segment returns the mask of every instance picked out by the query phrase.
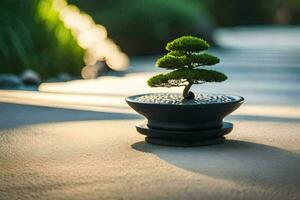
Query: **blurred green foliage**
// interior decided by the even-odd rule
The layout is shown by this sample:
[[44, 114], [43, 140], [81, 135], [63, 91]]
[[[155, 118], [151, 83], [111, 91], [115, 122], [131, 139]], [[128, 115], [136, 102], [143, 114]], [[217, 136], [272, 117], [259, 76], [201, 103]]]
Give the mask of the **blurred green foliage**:
[[[194, 35], [205, 38], [213, 45], [212, 32], [215, 26], [228, 26], [258, 24], [300, 24], [300, 0], [294, 0], [222, 0], [99, 0], [68, 0], [69, 3], [77, 5], [82, 10], [91, 15], [97, 23], [104, 25], [107, 29], [110, 37], [127, 53], [131, 55], [140, 54], [156, 54], [163, 51], [163, 44], [182, 35]], [[0, 73], [11, 73], [20, 74], [26, 69], [32, 69], [40, 73], [43, 78], [51, 77], [63, 72], [79, 76], [83, 63], [83, 57], [84, 51], [79, 46], [69, 30], [64, 27], [57, 14], [50, 6], [52, 0], [0, 0]]]
[[106, 26], [109, 31], [110, 36], [129, 54], [151, 54], [161, 52], [164, 43], [182, 35], [196, 35], [204, 38], [213, 44], [212, 33], [214, 26], [258, 25], [263, 24], [300, 24], [300, 0], [207, 0], [109, 0], [69, 0], [69, 2], [75, 4], [88, 13], [92, 15], [96, 22], [100, 23]]
[[110, 35], [122, 48], [126, 52], [130, 54], [156, 54], [163, 51], [163, 44], [177, 37], [184, 35], [195, 35], [203, 37], [212, 43], [213, 20], [203, 7], [201, 3], [193, 0], [113, 0], [109, 1], [103, 0], [91, 0], [87, 1], [83, 0], [69, 0], [69, 2], [75, 4], [88, 13], [99, 23], [104, 25], [108, 30]]
[[75, 75], [80, 75], [81, 68], [83, 65], [83, 50], [79, 47], [69, 31], [63, 25], [59, 19], [57, 13], [50, 9], [51, 0], [0, 0], [0, 58], [1, 62], [0, 73], [9, 73], [20, 74], [26, 69], [32, 69], [36, 71], [44, 78], [55, 76], [60, 73], [64, 72]]
[[287, 10], [286, 11], [289, 13], [290, 20], [289, 18], [289, 23], [292, 25], [299, 25], [300, 23], [300, 1], [298, 0], [288, 0], [286, 1], [282, 1], [282, 8]]
[[214, 17], [215, 21], [218, 26], [225, 26], [248, 25], [275, 24], [292, 24], [300, 24], [300, 0], [196, 0], [196, 1], [204, 3], [205, 6]]

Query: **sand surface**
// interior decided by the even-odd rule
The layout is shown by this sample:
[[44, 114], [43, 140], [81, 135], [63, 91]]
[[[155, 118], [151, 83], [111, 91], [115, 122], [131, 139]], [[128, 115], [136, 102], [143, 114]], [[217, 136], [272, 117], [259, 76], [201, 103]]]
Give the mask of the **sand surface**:
[[299, 135], [300, 125], [298, 119], [271, 117], [259, 118], [255, 121], [242, 115], [236, 115], [228, 119], [235, 124], [234, 131], [227, 136], [227, 142], [221, 145], [191, 148], [174, 148], [150, 145], [144, 142], [144, 137], [135, 132], [134, 125], [142, 120], [135, 114], [125, 114], [93, 112], [9, 104], [1, 104], [0, 119], [2, 127], [0, 131], [0, 200], [29, 199], [299, 199], [300, 195], [299, 187], [300, 183], [300, 139]]

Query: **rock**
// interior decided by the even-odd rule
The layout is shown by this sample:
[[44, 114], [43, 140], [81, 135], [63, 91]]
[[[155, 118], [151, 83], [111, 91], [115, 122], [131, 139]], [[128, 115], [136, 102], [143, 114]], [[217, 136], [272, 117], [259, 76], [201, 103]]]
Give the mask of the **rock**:
[[17, 89], [24, 86], [23, 82], [22, 81], [18, 76], [11, 74], [0, 74], [0, 89]]
[[64, 82], [73, 80], [72, 79], [71, 75], [67, 74], [69, 73], [60, 73], [57, 78], [59, 79], [57, 80]]
[[20, 76], [25, 85], [39, 85], [41, 81], [40, 75], [36, 72], [35, 71], [30, 69], [26, 69]]

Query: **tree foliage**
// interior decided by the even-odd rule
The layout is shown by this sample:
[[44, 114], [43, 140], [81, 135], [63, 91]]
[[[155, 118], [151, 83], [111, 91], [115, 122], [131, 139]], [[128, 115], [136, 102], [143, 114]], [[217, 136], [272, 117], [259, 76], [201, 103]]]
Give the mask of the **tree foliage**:
[[164, 56], [158, 59], [156, 65], [157, 66], [161, 68], [171, 69], [175, 69], [184, 67], [188, 67], [193, 68], [206, 65], [213, 65], [218, 64], [220, 60], [216, 57], [207, 53], [186, 55], [184, 53], [176, 51], [171, 51], [171, 52]]
[[174, 40], [166, 45], [166, 49], [170, 52], [165, 55], [157, 60], [156, 66], [162, 68], [176, 70], [166, 74], [161, 74], [154, 76], [148, 80], [148, 85], [151, 87], [175, 87], [186, 86], [182, 95], [186, 98], [193, 98], [194, 96], [189, 90], [193, 84], [201, 84], [207, 82], [221, 82], [226, 80], [227, 76], [223, 73], [211, 70], [203, 69], [198, 69], [198, 67], [209, 66], [214, 65], [220, 62], [219, 58], [216, 57], [207, 53], [200, 53], [204, 50], [209, 49], [209, 44], [203, 39], [191, 36], [184, 36]]
[[166, 74], [161, 74], [154, 76], [150, 79], [148, 81], [148, 85], [152, 87], [174, 87], [185, 86], [189, 81], [193, 84], [200, 84], [206, 82], [221, 82], [226, 80], [227, 78], [225, 74], [216, 71], [203, 69], [182, 68]]
[[181, 37], [176, 39], [166, 45], [166, 50], [171, 51], [179, 51], [194, 52], [201, 51], [205, 50], [209, 48], [209, 44], [204, 40], [203, 39], [191, 36], [183, 36]]

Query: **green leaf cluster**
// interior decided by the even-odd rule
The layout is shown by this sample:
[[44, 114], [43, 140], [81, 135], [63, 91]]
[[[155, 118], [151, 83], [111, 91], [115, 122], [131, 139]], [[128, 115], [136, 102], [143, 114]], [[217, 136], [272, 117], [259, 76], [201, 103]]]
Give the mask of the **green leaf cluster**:
[[203, 39], [191, 36], [183, 36], [181, 37], [176, 39], [166, 45], [166, 50], [171, 51], [177, 51], [194, 52], [201, 51], [205, 50], [209, 48], [209, 44], [204, 40]]
[[207, 53], [200, 53], [209, 48], [209, 44], [204, 40], [200, 38], [192, 36], [184, 36], [174, 40], [166, 45], [166, 48], [169, 52], [165, 55], [157, 60], [156, 65], [158, 67], [167, 69], [176, 70], [166, 74], [160, 74], [153, 77], [148, 80], [148, 85], [151, 87], [174, 87], [185, 86], [193, 84], [199, 84], [207, 82], [221, 82], [226, 80], [227, 76], [223, 73], [211, 70], [201, 69], [196, 68], [206, 66], [211, 66], [216, 64], [220, 62], [219, 58], [216, 57]]
[[152, 87], [175, 87], [184, 86], [189, 82], [193, 84], [198, 84], [206, 82], [220, 82], [224, 81], [228, 78], [225, 74], [212, 70], [200, 69], [182, 68], [166, 74], [161, 74], [154, 76], [147, 81], [148, 85]]
[[220, 62], [219, 58], [216, 57], [207, 53], [199, 54], [194, 54], [188, 55], [188, 56], [181, 52], [177, 51], [171, 51], [171, 52], [164, 56], [158, 59], [156, 63], [156, 66], [163, 68], [170, 69], [176, 69], [184, 67], [197, 67], [206, 65], [211, 66], [209, 65], [214, 65]]

